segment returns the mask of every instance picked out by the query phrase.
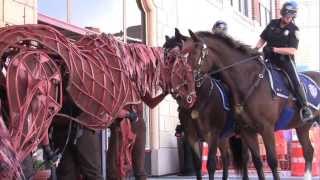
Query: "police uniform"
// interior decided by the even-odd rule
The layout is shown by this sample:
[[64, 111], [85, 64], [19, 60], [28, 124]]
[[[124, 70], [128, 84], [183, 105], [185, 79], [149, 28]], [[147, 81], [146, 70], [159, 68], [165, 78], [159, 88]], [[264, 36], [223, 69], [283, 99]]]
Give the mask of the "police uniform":
[[294, 56], [284, 55], [274, 53], [270, 51], [266, 52], [266, 49], [274, 47], [283, 48], [298, 48], [299, 41], [298, 34], [299, 30], [297, 26], [291, 22], [287, 25], [283, 27], [280, 26], [280, 19], [273, 19], [260, 35], [261, 39], [265, 40], [267, 44], [265, 48], [264, 47], [265, 58], [272, 62], [271, 63], [276, 65], [286, 72], [290, 77], [295, 90], [297, 93], [300, 104], [303, 106], [306, 100], [303, 93], [298, 92], [302, 90], [297, 73], [295, 67]]
[[[261, 38], [266, 41], [267, 45], [265, 46], [274, 47], [279, 47], [298, 48], [299, 39], [298, 38], [298, 31], [299, 31], [298, 27], [294, 24], [292, 22], [285, 26], [286, 27], [281, 27], [280, 24], [281, 19], [273, 19], [260, 35]], [[272, 53], [274, 54], [267, 54], [268, 58], [272, 61], [276, 61], [276, 60], [284, 58], [288, 59], [288, 56], [286, 57], [283, 55]], [[290, 58], [293, 60], [294, 56]]]

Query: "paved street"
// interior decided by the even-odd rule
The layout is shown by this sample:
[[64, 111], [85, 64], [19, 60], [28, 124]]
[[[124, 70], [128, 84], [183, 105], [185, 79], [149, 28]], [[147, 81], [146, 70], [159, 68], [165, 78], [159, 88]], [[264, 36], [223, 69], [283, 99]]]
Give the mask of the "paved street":
[[[189, 180], [193, 179], [197, 179], [196, 178], [195, 176], [186, 176], [168, 175], [170, 176], [153, 177], [147, 178], [150, 180], [166, 180], [183, 179]], [[301, 180], [304, 178], [302, 177], [294, 177], [290, 175], [290, 171], [282, 171], [280, 174], [280, 176], [281, 180]], [[233, 173], [231, 173], [228, 179], [231, 180], [240, 180], [241, 178], [240, 176], [236, 175]], [[258, 177], [252, 172], [249, 178], [251, 179], [249, 180], [258, 180]], [[222, 179], [222, 171], [218, 171], [215, 179]], [[273, 179], [271, 173], [266, 173], [266, 178], [267, 180], [271, 180]], [[313, 180], [320, 180], [320, 179], [319, 175], [318, 177], [313, 177]], [[208, 179], [208, 178], [207, 174], [203, 179]]]

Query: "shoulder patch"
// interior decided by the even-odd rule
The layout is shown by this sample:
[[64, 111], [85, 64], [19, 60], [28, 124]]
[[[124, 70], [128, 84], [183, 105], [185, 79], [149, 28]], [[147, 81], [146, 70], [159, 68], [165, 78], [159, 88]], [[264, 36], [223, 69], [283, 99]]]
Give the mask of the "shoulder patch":
[[285, 30], [284, 30], [283, 34], [286, 36], [290, 35], [289, 34], [289, 30], [287, 29]]

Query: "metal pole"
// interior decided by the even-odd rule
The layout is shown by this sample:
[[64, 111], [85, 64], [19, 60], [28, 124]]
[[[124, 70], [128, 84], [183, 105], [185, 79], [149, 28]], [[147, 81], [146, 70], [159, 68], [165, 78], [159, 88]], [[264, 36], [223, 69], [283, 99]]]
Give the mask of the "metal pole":
[[123, 0], [123, 42], [127, 43], [127, 34], [126, 19], [126, 0]]
[[106, 134], [107, 132], [105, 128], [103, 131], [102, 129], [101, 136], [101, 159], [102, 169], [101, 167], [102, 171], [102, 176], [103, 180], [106, 180], [107, 179], [106, 174], [106, 157], [107, 159], [106, 154], [106, 144], [108, 139], [106, 138]]
[[67, 0], [67, 23], [69, 23], [70, 25], [71, 19], [71, 0]]

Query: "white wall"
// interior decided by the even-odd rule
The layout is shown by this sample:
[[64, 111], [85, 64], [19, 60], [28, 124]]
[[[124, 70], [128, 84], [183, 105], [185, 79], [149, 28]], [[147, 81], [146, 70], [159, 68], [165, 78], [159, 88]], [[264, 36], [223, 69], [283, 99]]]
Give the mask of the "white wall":
[[297, 61], [298, 65], [302, 65], [307, 66], [309, 70], [319, 70], [320, 66], [319, 62], [320, 60], [319, 53], [320, 55], [319, 38], [320, 30], [319, 26], [320, 16], [319, 12], [320, 10], [320, 5], [318, 0], [298, 0], [299, 7], [296, 22], [300, 30], [299, 35], [299, 41], [300, 39], [299, 46], [297, 56]]

